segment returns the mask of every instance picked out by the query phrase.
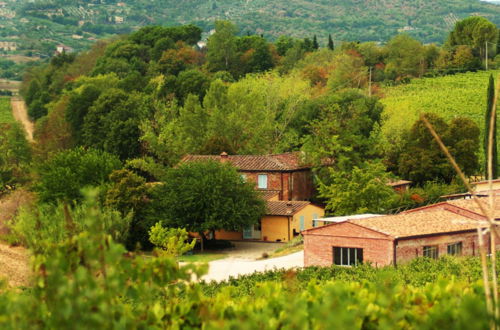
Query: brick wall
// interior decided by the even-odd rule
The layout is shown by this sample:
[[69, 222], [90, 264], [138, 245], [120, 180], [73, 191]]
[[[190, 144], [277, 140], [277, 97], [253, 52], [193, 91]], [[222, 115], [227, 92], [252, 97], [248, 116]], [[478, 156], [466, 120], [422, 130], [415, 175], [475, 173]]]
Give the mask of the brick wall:
[[[416, 257], [423, 257], [423, 247], [428, 246], [437, 245], [438, 249], [438, 256], [442, 256], [447, 255], [447, 245], [455, 243], [462, 242], [462, 255], [467, 256], [475, 256], [479, 255], [479, 244], [476, 231], [473, 232], [442, 235], [429, 237], [404, 240], [399, 240], [396, 249], [397, 259], [397, 263], [404, 263]], [[485, 236], [485, 243], [487, 247], [487, 252], [490, 253], [490, 248], [489, 237]], [[500, 247], [500, 241], [496, 238], [497, 251]]]
[[[333, 254], [332, 247], [336, 246], [343, 247], [363, 248], [364, 262], [370, 262], [376, 266], [383, 266], [392, 264], [394, 253], [394, 244], [391, 237], [348, 223], [340, 223], [342, 224], [329, 225], [320, 229], [307, 232], [304, 232], [304, 262], [305, 266], [329, 266], [333, 264]], [[443, 256], [448, 254], [447, 248], [449, 244], [462, 242], [462, 255], [467, 256], [476, 256], [479, 254], [477, 233], [473, 231], [464, 233], [448, 234], [408, 239], [401, 239], [397, 241], [396, 252], [397, 264], [403, 264], [417, 257], [423, 257], [423, 247], [428, 246], [437, 245], [438, 249], [438, 256]], [[500, 240], [496, 237], [497, 249], [500, 249]], [[489, 247], [489, 239], [485, 236], [485, 244]]]
[[342, 247], [363, 248], [363, 257], [365, 262], [370, 262], [377, 266], [382, 266], [391, 264], [393, 252], [393, 242], [390, 237], [350, 223], [338, 223], [340, 224], [329, 225], [318, 230], [308, 231], [304, 232], [304, 266], [330, 266], [333, 262], [333, 252], [332, 247], [337, 246]]
[[311, 174], [309, 170], [302, 170], [304, 171], [286, 172], [255, 172], [239, 171], [246, 176], [246, 180], [255, 184], [256, 190], [258, 183], [258, 175], [265, 174], [268, 176], [268, 186], [266, 190], [280, 191], [280, 200], [296, 200], [294, 201], [310, 200], [314, 193], [314, 187]]

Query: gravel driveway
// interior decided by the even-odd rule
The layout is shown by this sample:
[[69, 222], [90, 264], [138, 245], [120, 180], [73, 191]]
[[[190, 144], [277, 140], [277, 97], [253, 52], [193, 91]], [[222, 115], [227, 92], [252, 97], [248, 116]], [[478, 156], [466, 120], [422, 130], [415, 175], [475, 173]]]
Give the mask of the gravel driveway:
[[237, 277], [240, 275], [250, 274], [256, 272], [263, 272], [269, 270], [284, 268], [286, 269], [295, 268], [299, 268], [304, 266], [304, 255], [303, 250], [295, 253], [280, 257], [261, 260], [252, 260], [237, 258], [229, 258], [213, 261], [209, 263], [209, 272], [201, 278], [206, 281], [222, 281], [227, 280], [231, 277]]

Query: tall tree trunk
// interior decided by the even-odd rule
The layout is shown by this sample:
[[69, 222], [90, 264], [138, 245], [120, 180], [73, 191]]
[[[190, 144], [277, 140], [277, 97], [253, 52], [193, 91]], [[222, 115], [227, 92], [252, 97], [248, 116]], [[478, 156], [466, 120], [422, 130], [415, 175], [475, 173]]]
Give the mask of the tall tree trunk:
[[200, 243], [200, 248], [201, 252], [204, 252], [204, 244], [206, 240], [206, 236], [204, 232], [199, 232], [200, 238], [201, 238]]
[[[492, 75], [490, 75], [488, 88], [487, 93], [487, 106], [485, 118], [485, 129], [484, 144], [485, 162], [485, 166], [484, 171], [486, 180], [488, 177], [488, 157], [489, 137], [490, 127], [492, 118], [491, 118], [493, 110], [492, 107], [494, 102], [495, 94], [495, 84], [494, 79]], [[493, 119], [493, 138], [492, 145], [493, 143], [492, 158], [492, 174], [493, 179], [496, 179], [498, 174], [497, 172], [498, 168], [497, 149], [496, 126], [496, 121], [497, 115]]]

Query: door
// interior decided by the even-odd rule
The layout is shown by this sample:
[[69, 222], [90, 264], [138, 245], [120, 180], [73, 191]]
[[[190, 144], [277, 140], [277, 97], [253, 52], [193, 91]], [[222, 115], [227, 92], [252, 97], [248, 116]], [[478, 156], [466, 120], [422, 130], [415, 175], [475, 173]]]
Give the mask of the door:
[[252, 239], [253, 237], [253, 226], [246, 226], [248, 227], [244, 227], [243, 232], [243, 239]]
[[300, 216], [300, 231], [306, 230], [305, 229], [305, 220], [304, 216]]

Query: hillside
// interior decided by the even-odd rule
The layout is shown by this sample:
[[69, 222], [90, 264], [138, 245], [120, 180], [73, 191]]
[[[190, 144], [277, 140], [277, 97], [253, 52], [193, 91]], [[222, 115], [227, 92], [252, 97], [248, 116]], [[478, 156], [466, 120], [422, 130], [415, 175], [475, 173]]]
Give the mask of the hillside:
[[493, 74], [497, 78], [498, 72], [491, 72], [479, 71], [432, 78], [414, 79], [411, 83], [394, 87], [389, 87], [384, 90], [385, 96], [381, 101], [385, 105], [382, 131], [386, 137], [398, 136], [405, 129], [410, 128], [421, 113], [431, 112], [436, 113], [448, 120], [457, 116], [465, 116], [470, 118], [478, 124], [483, 135], [484, 123], [484, 116], [486, 104], [486, 93], [489, 75]]
[[211, 0], [207, 1], [137, 0], [122, 1], [80, 0], [44, 0], [35, 2], [7, 0], [0, 7], [0, 16], [2, 29], [0, 41], [17, 42], [17, 52], [31, 55], [35, 54], [46, 55], [53, 53], [56, 44], [63, 43], [78, 50], [84, 48], [99, 38], [119, 33], [124, 33], [149, 24], [169, 25], [191, 23], [197, 24], [207, 32], [213, 28], [213, 22], [218, 19], [232, 20], [238, 24], [242, 34], [262, 34], [272, 39], [282, 34], [300, 37], [318, 35], [320, 43], [325, 43], [328, 33], [332, 34], [335, 40], [384, 41], [399, 32], [407, 32], [424, 42], [441, 42], [457, 20], [472, 15], [481, 15], [500, 25], [500, 6], [475, 0], [436, 1], [426, 0], [409, 1], [405, 0], [367, 0], [363, 1], [340, 0], [335, 2], [324, 0], [277, 0], [273, 1], [257, 0]]

